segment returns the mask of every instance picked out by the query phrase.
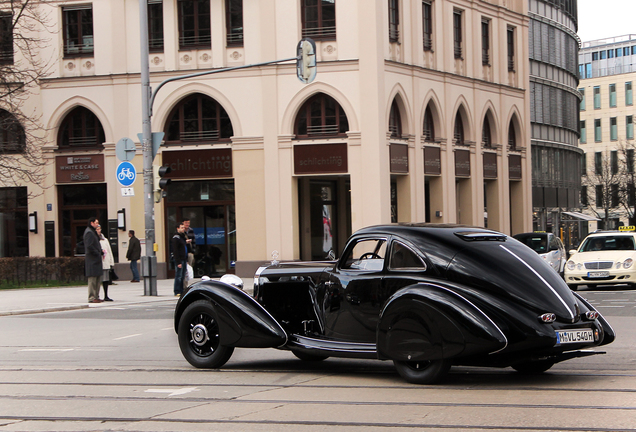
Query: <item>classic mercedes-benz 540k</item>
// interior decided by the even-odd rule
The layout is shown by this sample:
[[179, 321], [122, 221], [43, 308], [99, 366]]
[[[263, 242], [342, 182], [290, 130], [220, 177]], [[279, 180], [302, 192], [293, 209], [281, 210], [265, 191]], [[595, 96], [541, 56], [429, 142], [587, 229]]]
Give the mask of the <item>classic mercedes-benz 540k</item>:
[[531, 249], [507, 235], [486, 229], [455, 225], [399, 224], [364, 228], [354, 233], [348, 241], [340, 258], [336, 261], [279, 263], [259, 268], [255, 276], [253, 297], [236, 287], [221, 281], [205, 281], [194, 284], [176, 305], [175, 328], [183, 355], [194, 367], [219, 368], [228, 361], [235, 347], [269, 347], [289, 350], [301, 360], [315, 361], [333, 357], [367, 358], [393, 361], [398, 372], [407, 382], [425, 384], [440, 381], [454, 364], [512, 368], [524, 373], [538, 373], [548, 370], [554, 363], [573, 358], [603, 353], [590, 349], [610, 343], [615, 339], [614, 330], [591, 304], [569, 288], [554, 270]]

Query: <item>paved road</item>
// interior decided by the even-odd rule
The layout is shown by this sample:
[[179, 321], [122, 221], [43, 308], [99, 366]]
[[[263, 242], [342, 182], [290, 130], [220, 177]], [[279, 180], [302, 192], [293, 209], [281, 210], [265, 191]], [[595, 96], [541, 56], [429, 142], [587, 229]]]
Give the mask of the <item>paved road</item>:
[[0, 431], [108, 430], [137, 431], [325, 431], [385, 431], [389, 428], [402, 431], [443, 430], [507, 431], [550, 430], [581, 431], [636, 431], [636, 344], [631, 336], [636, 314], [636, 291], [582, 291], [583, 295], [598, 306], [618, 332], [618, 341], [606, 347], [608, 355], [588, 357], [558, 364], [542, 376], [527, 377], [506, 369], [454, 367], [446, 383], [434, 386], [417, 386], [402, 382], [390, 362], [332, 359], [317, 363], [301, 362], [285, 351], [238, 349], [223, 370], [193, 370], [181, 356], [172, 325], [173, 298], [142, 304], [127, 304], [51, 313], [0, 317]]

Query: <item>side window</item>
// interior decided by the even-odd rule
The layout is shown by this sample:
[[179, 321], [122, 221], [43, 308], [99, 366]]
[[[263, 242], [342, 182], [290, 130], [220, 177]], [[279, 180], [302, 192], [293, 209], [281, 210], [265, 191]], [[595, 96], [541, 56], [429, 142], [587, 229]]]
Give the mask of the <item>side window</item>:
[[343, 262], [342, 269], [365, 270], [378, 271], [382, 270], [385, 256], [386, 254], [386, 239], [365, 239], [357, 242], [353, 247], [349, 247], [346, 258]]
[[427, 267], [425, 263], [420, 258], [416, 253], [406, 246], [399, 242], [395, 241], [392, 245], [391, 252], [391, 256], [389, 266], [389, 270], [409, 270], [426, 271]]

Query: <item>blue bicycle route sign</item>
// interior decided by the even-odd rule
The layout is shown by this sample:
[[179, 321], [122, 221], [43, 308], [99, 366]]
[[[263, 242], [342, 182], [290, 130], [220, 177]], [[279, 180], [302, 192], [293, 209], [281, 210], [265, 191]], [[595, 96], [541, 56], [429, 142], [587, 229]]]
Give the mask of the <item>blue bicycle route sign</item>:
[[135, 168], [133, 164], [127, 161], [120, 163], [117, 168], [116, 173], [117, 180], [122, 186], [127, 187], [131, 186], [134, 182], [136, 178], [136, 172]]

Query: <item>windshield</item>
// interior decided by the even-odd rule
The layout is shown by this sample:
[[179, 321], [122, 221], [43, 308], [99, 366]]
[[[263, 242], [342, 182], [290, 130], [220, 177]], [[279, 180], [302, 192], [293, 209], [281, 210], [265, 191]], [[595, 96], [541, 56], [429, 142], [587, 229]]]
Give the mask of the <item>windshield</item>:
[[536, 252], [540, 254], [549, 252], [548, 251], [547, 235], [536, 234], [532, 235], [516, 236], [514, 238], [532, 249]]
[[632, 236], [609, 235], [607, 236], [602, 236], [588, 237], [582, 245], [580, 250], [581, 252], [598, 251], [627, 251], [627, 250], [631, 251], [635, 250], [634, 244], [634, 240]]

